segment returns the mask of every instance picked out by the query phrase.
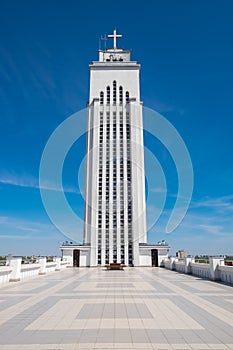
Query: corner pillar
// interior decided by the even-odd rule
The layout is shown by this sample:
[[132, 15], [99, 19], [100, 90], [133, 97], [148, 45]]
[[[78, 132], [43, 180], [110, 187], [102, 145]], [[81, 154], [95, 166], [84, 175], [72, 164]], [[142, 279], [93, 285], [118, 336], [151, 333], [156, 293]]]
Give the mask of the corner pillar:
[[21, 277], [21, 266], [22, 258], [15, 258], [11, 257], [9, 261], [9, 266], [13, 269], [10, 275], [10, 277], [9, 281], [12, 282], [20, 281]]
[[175, 270], [175, 265], [176, 257], [170, 257], [170, 265], [169, 269], [171, 270]]
[[46, 257], [41, 257], [40, 259], [39, 257], [39, 262], [40, 266], [39, 275], [43, 275], [46, 274]]
[[191, 263], [195, 262], [195, 258], [193, 257], [186, 257], [184, 258], [185, 262], [185, 273], [187, 274], [191, 274], [192, 270], [191, 272]]
[[220, 273], [218, 267], [223, 265], [222, 264], [224, 263], [224, 258], [216, 257], [211, 257], [209, 258], [210, 270], [210, 279], [214, 281], [219, 280], [220, 278]]
[[62, 258], [59, 257], [55, 258], [56, 266], [55, 271], [60, 271], [61, 267], [61, 259]]

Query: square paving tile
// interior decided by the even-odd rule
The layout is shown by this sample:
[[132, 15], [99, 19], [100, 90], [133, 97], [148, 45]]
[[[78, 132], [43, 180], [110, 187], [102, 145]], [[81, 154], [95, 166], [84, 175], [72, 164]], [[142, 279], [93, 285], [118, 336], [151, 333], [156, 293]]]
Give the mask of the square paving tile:
[[11, 283], [0, 288], [0, 350], [32, 350], [117, 349], [141, 349], [174, 350], [233, 349], [233, 291], [232, 287], [205, 281], [163, 269], [155, 268], [125, 268], [123, 272], [83, 268], [85, 269], [69, 269], [36, 278], [29, 282]]

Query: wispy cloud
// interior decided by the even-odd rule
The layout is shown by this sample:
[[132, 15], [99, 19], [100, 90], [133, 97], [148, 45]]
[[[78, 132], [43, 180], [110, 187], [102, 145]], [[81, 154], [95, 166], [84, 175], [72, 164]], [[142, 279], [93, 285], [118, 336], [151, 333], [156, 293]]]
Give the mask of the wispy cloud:
[[188, 235], [195, 236], [205, 236], [211, 237], [209, 236], [227, 237], [232, 236], [231, 225], [231, 220], [225, 218], [221, 216], [208, 214], [198, 213], [191, 213], [189, 212], [186, 216], [180, 227], [176, 230], [180, 231], [187, 232]]
[[[72, 241], [82, 242], [83, 227], [72, 227], [68, 221], [67, 225], [69, 228], [69, 224], [74, 233], [73, 236], [66, 236], [48, 220], [43, 218], [40, 221], [37, 217], [37, 220], [29, 219], [22, 217], [10, 216], [10, 214], [0, 226], [0, 239], [10, 239], [15, 238], [16, 242], [21, 240], [28, 239], [27, 246], [33, 247], [35, 240], [41, 240], [41, 241], [50, 239], [60, 243], [60, 242], [68, 239]], [[0, 215], [0, 220], [2, 218]], [[1, 244], [0, 248], [2, 248]]]
[[7, 221], [8, 219], [8, 217], [6, 216], [0, 216], [0, 224], [1, 224]]
[[[20, 217], [10, 216], [6, 217], [4, 216], [0, 217], [0, 222], [2, 222], [0, 233], [0, 237], [2, 237], [6, 235], [6, 231], [7, 233], [11, 232], [11, 236], [17, 232], [19, 233], [18, 238], [25, 236], [25, 235], [21, 234], [27, 232], [27, 237], [31, 236], [31, 234], [39, 235], [42, 234], [57, 232], [57, 231], [51, 223], [36, 221]], [[13, 228], [14, 232], [12, 232]]]
[[192, 202], [192, 208], [204, 208], [213, 209], [219, 211], [233, 211], [233, 195], [228, 195], [230, 196], [224, 196], [216, 198], [205, 198], [201, 200]]
[[227, 234], [221, 231], [224, 229], [223, 226], [219, 225], [209, 224], [210, 225], [206, 224], [201, 224], [196, 226], [204, 232], [211, 234], [211, 235], [222, 236], [226, 235]]
[[157, 111], [161, 113], [166, 112], [172, 112], [174, 111], [174, 107], [168, 103], [164, 102], [163, 102], [159, 100], [154, 97], [152, 99], [147, 97], [147, 103], [151, 106]]
[[154, 109], [156, 111], [160, 113], [175, 112], [180, 114], [181, 115], [185, 114], [184, 113], [184, 109], [176, 106], [171, 105], [170, 102], [165, 102], [160, 100], [154, 96], [152, 98], [148, 97], [146, 99], [147, 106]]
[[53, 184], [48, 182], [44, 182], [43, 186], [40, 186], [39, 183], [38, 179], [29, 175], [21, 175], [21, 176], [13, 174], [8, 174], [6, 175], [0, 175], [0, 183], [2, 184], [15, 186], [28, 188], [41, 189], [53, 191], [57, 191], [61, 192], [72, 193], [80, 194], [80, 192], [76, 189], [74, 187], [64, 186], [62, 189], [57, 187]]
[[[212, 236], [225, 238], [233, 236], [232, 223], [232, 216], [228, 213], [225, 215], [219, 212], [218, 214], [216, 211], [214, 216], [213, 211], [209, 210], [206, 211], [198, 210], [202, 207], [198, 206], [199, 207], [193, 207], [189, 209], [180, 225], [177, 228], [171, 235], [184, 234], [190, 237], [204, 236], [208, 237]], [[155, 225], [152, 229], [152, 231], [156, 232], [161, 232], [165, 233], [165, 229], [169, 219], [171, 215], [172, 209], [164, 208], [159, 219]], [[155, 206], [150, 206], [147, 210], [147, 222], [150, 223], [154, 222], [154, 218], [158, 212], [158, 208]]]
[[30, 176], [17, 176], [13, 174], [9, 174], [7, 175], [0, 175], [0, 183], [10, 185], [22, 187], [25, 187], [38, 188], [38, 180]]
[[24, 231], [35, 232], [35, 233], [40, 232], [40, 230], [35, 228], [23, 226], [18, 226], [17, 228], [20, 230]]
[[20, 235], [10, 234], [5, 235], [7, 234], [5, 234], [1, 235], [0, 233], [0, 238], [3, 239], [8, 239], [6, 240], [10, 239], [14, 239], [16, 240], [21, 239], [19, 240], [24, 239], [28, 239], [32, 237], [28, 235], [22, 235], [18, 236]]
[[158, 187], [154, 188], [151, 188], [150, 191], [154, 193], [163, 193], [167, 192], [167, 189], [162, 187]]
[[[13, 83], [20, 88], [18, 89], [25, 100], [29, 102], [31, 98], [31, 90], [33, 89], [28, 89], [27, 82], [30, 82], [33, 87], [38, 91], [45, 97], [49, 99], [56, 98], [56, 86], [54, 78], [53, 71], [48, 59], [48, 55], [41, 45], [40, 46], [35, 44], [34, 49], [36, 53], [32, 54], [28, 49], [24, 42], [20, 42], [20, 59], [15, 60], [14, 53], [10, 51], [3, 47], [0, 48], [2, 60], [2, 67], [0, 70], [0, 76], [8, 82]], [[21, 60], [26, 64], [21, 65]], [[41, 63], [41, 59], [43, 63], [45, 64]]]

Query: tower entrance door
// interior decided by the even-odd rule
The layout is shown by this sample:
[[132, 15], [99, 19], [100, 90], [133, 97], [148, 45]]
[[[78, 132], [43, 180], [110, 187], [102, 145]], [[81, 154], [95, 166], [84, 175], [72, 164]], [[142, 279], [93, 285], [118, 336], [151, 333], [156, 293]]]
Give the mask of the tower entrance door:
[[152, 248], [151, 253], [152, 267], [158, 267], [158, 251], [157, 249], [153, 249]]
[[73, 253], [73, 267], [79, 267], [80, 253], [80, 251], [78, 250], [74, 250]]

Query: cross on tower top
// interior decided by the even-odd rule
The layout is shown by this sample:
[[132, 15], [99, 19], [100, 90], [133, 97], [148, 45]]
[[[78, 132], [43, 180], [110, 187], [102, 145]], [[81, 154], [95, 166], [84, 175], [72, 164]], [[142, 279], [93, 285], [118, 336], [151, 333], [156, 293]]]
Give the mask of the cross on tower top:
[[116, 39], [118, 38], [122, 38], [122, 35], [116, 34], [116, 29], [114, 29], [113, 34], [109, 35], [108, 34], [108, 38], [113, 38], [114, 47], [113, 45], [114, 51], [117, 47], [116, 46]]

